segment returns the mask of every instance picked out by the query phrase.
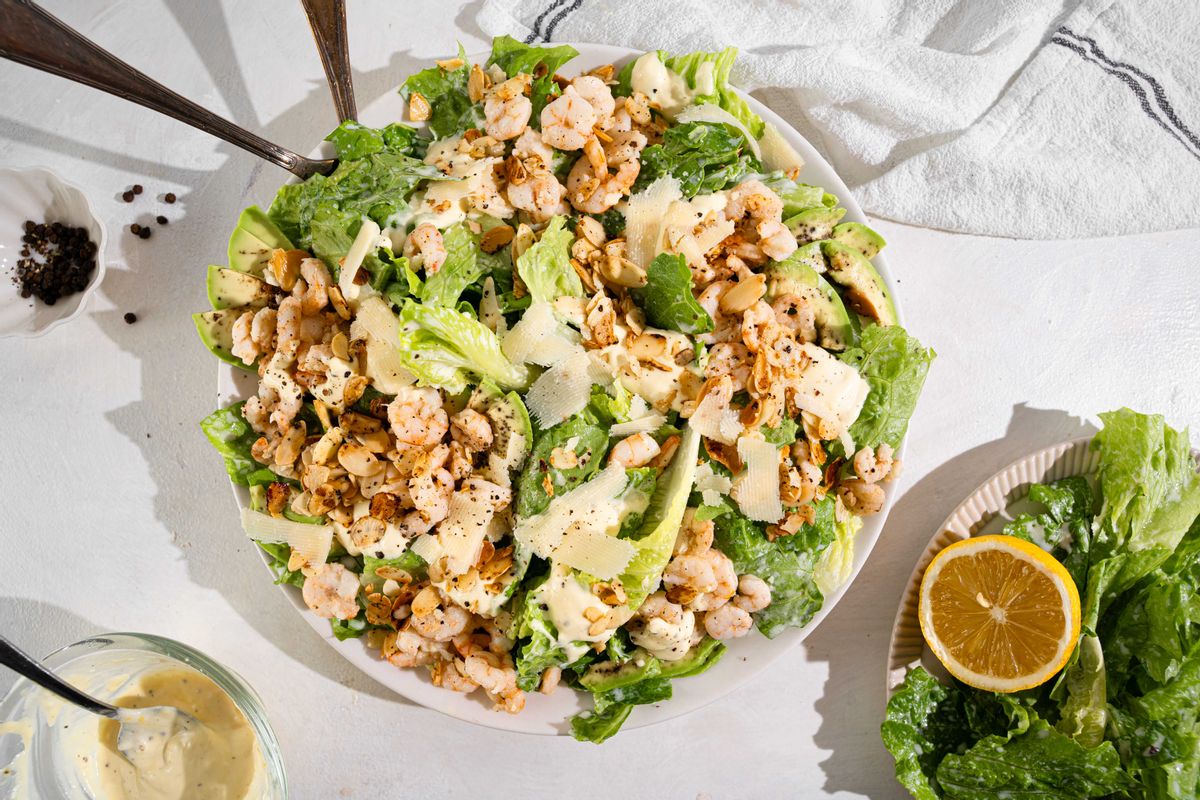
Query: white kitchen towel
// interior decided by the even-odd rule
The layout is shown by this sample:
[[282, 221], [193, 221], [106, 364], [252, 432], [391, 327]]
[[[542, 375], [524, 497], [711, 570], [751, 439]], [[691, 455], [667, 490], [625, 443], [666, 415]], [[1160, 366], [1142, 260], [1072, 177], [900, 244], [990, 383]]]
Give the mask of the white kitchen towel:
[[830, 160], [869, 213], [907, 223], [969, 233], [1022, 238], [1072, 238], [1200, 227], [1200, 0], [787, 0], [484, 0], [477, 21], [488, 35], [510, 34], [526, 41], [597, 42], [676, 52], [737, 46], [741, 52], [733, 79], [786, 118]]

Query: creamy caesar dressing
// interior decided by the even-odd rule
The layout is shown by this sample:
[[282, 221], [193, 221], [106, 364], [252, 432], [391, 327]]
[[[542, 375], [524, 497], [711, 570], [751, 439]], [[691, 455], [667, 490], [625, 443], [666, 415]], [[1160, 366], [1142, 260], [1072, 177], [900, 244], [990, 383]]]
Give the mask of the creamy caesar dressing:
[[584, 585], [569, 568], [555, 564], [547, 578], [530, 596], [530, 602], [543, 604], [547, 610], [547, 614], [557, 633], [557, 643], [565, 652], [568, 662], [573, 662], [585, 654], [590, 648], [590, 643], [607, 641], [614, 631], [611, 627], [598, 634], [588, 634], [592, 624], [584, 615], [588, 609], [593, 609], [601, 615], [606, 615], [613, 609], [605, 604]]
[[695, 614], [690, 611], [685, 611], [677, 625], [655, 616], [640, 626], [630, 626], [630, 638], [634, 643], [662, 661], [675, 661], [684, 658], [691, 648], [693, 635], [695, 631]]
[[26, 747], [5, 770], [21, 799], [45, 798], [45, 783], [33, 781], [33, 758], [55, 764], [56, 790], [48, 797], [75, 796], [119, 800], [239, 800], [264, 796], [266, 766], [254, 728], [228, 694], [211, 679], [191, 668], [155, 653], [101, 653], [68, 664], [57, 672], [74, 686], [122, 709], [120, 721], [95, 716], [46, 692], [32, 688], [17, 709], [17, 717], [0, 726], [0, 735], [20, 735]]
[[659, 58], [657, 53], [652, 51], [638, 58], [631, 73], [631, 89], [646, 95], [652, 105], [656, 106], [670, 119], [691, 103], [696, 96], [715, 94], [715, 76], [712, 62], [705, 63], [697, 71], [695, 88], [690, 87], [684, 78], [667, 67]]

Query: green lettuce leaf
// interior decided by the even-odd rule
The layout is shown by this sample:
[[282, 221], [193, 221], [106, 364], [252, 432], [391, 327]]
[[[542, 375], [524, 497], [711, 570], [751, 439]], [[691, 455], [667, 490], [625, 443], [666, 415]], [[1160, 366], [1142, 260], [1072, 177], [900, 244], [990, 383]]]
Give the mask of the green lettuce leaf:
[[514, 665], [517, 673], [517, 684], [524, 691], [537, 691], [544, 670], [554, 666], [565, 666], [567, 659], [564, 649], [558, 645], [556, 629], [550, 620], [546, 608], [533, 600], [533, 587], [525, 596], [516, 622], [515, 637], [518, 641], [515, 651]]
[[864, 329], [858, 346], [850, 348], [840, 356], [841, 360], [855, 367], [870, 386], [870, 391], [859, 416], [848, 431], [857, 446], [877, 447], [881, 442], [897, 448], [904, 436], [935, 353], [924, 347], [900, 327], [871, 325]]
[[645, 286], [631, 289], [631, 293], [641, 305], [646, 314], [647, 321], [653, 326], [692, 335], [713, 331], [713, 319], [699, 304], [692, 293], [692, 274], [683, 255], [662, 253], [656, 256], [647, 269], [647, 282]]
[[492, 53], [487, 64], [499, 66], [509, 78], [521, 73], [526, 73], [534, 76], [530, 93], [533, 108], [529, 124], [539, 128], [540, 114], [545, 105], [561, 92], [553, 79], [556, 72], [564, 65], [578, 55], [578, 51], [569, 45], [545, 47], [525, 44], [509, 35], [494, 37]]
[[214, 412], [200, 422], [200, 426], [209, 442], [223, 457], [228, 475], [233, 483], [243, 486], [252, 486], [272, 482], [278, 479], [275, 473], [256, 461], [251, 454], [251, 446], [260, 437], [250, 427], [242, 415], [243, 402]]
[[471, 65], [461, 44], [458, 53], [463, 65], [456, 69], [447, 70], [437, 66], [420, 71], [409, 77], [399, 91], [404, 100], [408, 102], [414, 92], [423, 96], [430, 104], [431, 116], [427, 122], [428, 128], [435, 138], [440, 139], [459, 134], [471, 128], [484, 128], [484, 117], [482, 103], [472, 103], [468, 95], [467, 86]]
[[339, 160], [357, 159], [380, 152], [389, 152], [418, 157], [423, 156], [421, 144], [416, 129], [400, 123], [393, 123], [381, 129], [370, 128], [352, 120], [346, 120], [325, 138], [333, 144]]
[[[516, 484], [516, 511], [519, 517], [526, 518], [540, 513], [546, 509], [553, 496], [570, 491], [590, 479], [603, 465], [609, 442], [608, 428], [603, 425], [591, 409], [585, 408], [581, 413], [562, 423], [537, 433], [531, 453]], [[557, 469], [550, 462], [551, 453], [558, 448], [566, 449], [569, 442], [578, 459], [575, 467]], [[547, 478], [553, 494], [547, 491]]]
[[464, 222], [458, 222], [443, 231], [443, 240], [447, 254], [444, 262], [438, 272], [426, 278], [421, 293], [422, 302], [436, 306], [454, 307], [465, 289], [480, 279], [489, 265], [480, 257], [479, 238], [472, 233]]
[[633, 192], [640, 191], [663, 175], [670, 175], [679, 180], [683, 196], [688, 198], [721, 190], [737, 184], [750, 174], [761, 171], [761, 164], [749, 151], [743, 135], [731, 126], [718, 123], [692, 122], [671, 127], [664, 132], [662, 143], [646, 147], [641, 156], [642, 167], [634, 186]]
[[497, 335], [475, 319], [455, 309], [428, 305], [406, 300], [399, 313], [401, 327], [399, 350], [403, 365], [416, 376], [421, 384], [436, 386], [455, 394], [465, 391], [470, 377], [489, 379], [503, 389], [524, 389], [530, 383], [530, 373], [526, 367], [512, 364], [502, 353]]
[[777, 171], [762, 177], [762, 182], [780, 197], [784, 204], [782, 218], [786, 220], [805, 210], [820, 208], [832, 208], [838, 204], [838, 198], [819, 187], [797, 182], [788, 177], [783, 172]]
[[671, 699], [672, 688], [670, 679], [662, 677], [651, 677], [628, 686], [619, 687], [594, 695], [594, 710], [580, 713], [571, 719], [572, 734], [577, 740], [601, 743], [617, 732], [635, 705], [656, 703]]
[[823, 597], [814, 576], [822, 552], [836, 539], [835, 530], [807, 525], [795, 534], [770, 541], [761, 527], [734, 510], [717, 517], [714, 521], [716, 546], [732, 560], [738, 574], [754, 574], [771, 586], [772, 603], [754, 615], [756, 627], [770, 639], [787, 627], [801, 627], [808, 623], [823, 604]]
[[1078, 586], [1086, 586], [1088, 558], [1090, 547], [1092, 518], [1094, 513], [1094, 494], [1088, 480], [1081, 476], [1074, 476], [1048, 484], [1034, 484], [1030, 489], [1029, 500], [1044, 507], [1046, 511], [1036, 514], [1022, 514], [1004, 527], [1003, 532], [1049, 549], [1056, 558], [1063, 562]]
[[956, 750], [967, 741], [968, 731], [961, 705], [961, 694], [956, 688], [944, 686], [919, 666], [910, 672], [888, 701], [885, 719], [881, 731], [882, 740], [896, 762], [896, 779], [918, 800], [937, 800], [942, 795], [936, 779], [937, 767], [946, 755]]
[[692, 90], [697, 89], [697, 76], [703, 64], [712, 63], [713, 93], [694, 96], [693, 103], [715, 103], [736, 118], [747, 128], [755, 139], [761, 139], [765, 128], [764, 122], [734, 90], [729, 83], [729, 76], [736, 59], [737, 48], [729, 47], [717, 52], [695, 52], [686, 54], [661, 56], [666, 66], [684, 78]]
[[272, 561], [270, 565], [271, 570], [276, 576], [275, 583], [289, 585], [302, 588], [306, 579], [303, 573], [298, 570], [289, 570], [287, 566], [290, 560], [291, 552], [290, 546], [284, 543], [268, 543], [255, 540], [256, 544], [271, 557]]
[[569, 249], [574, 239], [573, 234], [565, 228], [566, 217], [556, 215], [549, 223], [538, 241], [518, 257], [516, 267], [518, 273], [526, 285], [533, 302], [551, 302], [558, 297], [567, 296], [583, 297], [582, 282], [570, 264]]
[[937, 780], [945, 797], [966, 800], [1002, 800], [1018, 797], [1071, 800], [1106, 797], [1134, 787], [1134, 782], [1123, 769], [1116, 749], [1108, 741], [1094, 748], [1088, 748], [1053, 729], [1043, 719], [1033, 721], [1027, 732], [1013, 737], [990, 736], [980, 740], [963, 753], [949, 753], [937, 768]]

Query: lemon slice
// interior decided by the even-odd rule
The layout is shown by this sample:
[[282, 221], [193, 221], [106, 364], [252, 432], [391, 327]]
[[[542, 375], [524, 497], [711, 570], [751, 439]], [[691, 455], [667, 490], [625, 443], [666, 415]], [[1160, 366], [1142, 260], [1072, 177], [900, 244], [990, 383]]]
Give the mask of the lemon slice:
[[1008, 535], [988, 535], [961, 540], [940, 551], [926, 569], [920, 586], [919, 619], [922, 633], [932, 652], [953, 676], [969, 685], [983, 690], [1006, 693], [1031, 688], [1047, 681], [1066, 666], [1080, 633], [1080, 601], [1077, 586], [1061, 563], [1036, 545]]

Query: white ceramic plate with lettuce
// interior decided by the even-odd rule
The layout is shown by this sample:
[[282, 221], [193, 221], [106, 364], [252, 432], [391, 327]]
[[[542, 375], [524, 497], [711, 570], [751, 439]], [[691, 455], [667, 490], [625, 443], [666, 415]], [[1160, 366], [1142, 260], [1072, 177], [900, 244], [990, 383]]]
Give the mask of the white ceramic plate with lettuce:
[[[331, 632], [329, 623], [307, 609], [297, 588], [280, 586], [300, 613], [327, 643], [367, 675], [414, 702], [466, 721], [500, 729], [542, 735], [570, 735], [569, 717], [590, 707], [591, 697], [563, 687], [550, 696], [531, 695], [523, 712], [513, 715], [492, 711], [491, 704], [479, 691], [467, 696], [433, 686], [425, 670], [402, 670], [388, 664], [359, 640], [338, 641]], [[894, 498], [894, 489], [889, 489], [885, 506], [880, 514], [865, 518], [854, 549], [852, 563], [845, 565], [846, 582], [826, 597], [821, 608], [804, 628], [786, 630], [771, 640], [756, 632], [728, 643], [731, 653], [702, 675], [674, 682], [674, 697], [665, 703], [637, 707], [625, 725], [630, 728], [661, 722], [695, 710], [726, 695], [767, 668], [777, 658], [803, 640], [836, 605], [862, 567], [877, 542]], [[865, 222], [865, 216], [845, 184], [814, 147], [781, 118], [752, 97], [743, 95], [753, 111], [778, 129], [805, 162], [799, 181], [823, 187], [836, 195], [847, 211], [845, 220]], [[580, 54], [564, 70], [569, 76], [609, 63], [620, 65], [641, 54], [631, 49], [599, 45], [575, 44]], [[248, 397], [257, 389], [257, 376], [223, 364], [219, 368], [218, 390], [221, 407]], [[406, 104], [394, 91], [364, 106], [359, 121], [371, 127], [407, 120]], [[897, 290], [885, 257], [878, 255], [873, 260], [894, 298]], [[248, 492], [235, 486], [238, 506], [247, 507]], [[325, 142], [312, 153], [324, 157], [334, 154], [331, 146]], [[487, 53], [471, 58], [481, 64], [487, 60]]]

